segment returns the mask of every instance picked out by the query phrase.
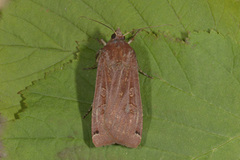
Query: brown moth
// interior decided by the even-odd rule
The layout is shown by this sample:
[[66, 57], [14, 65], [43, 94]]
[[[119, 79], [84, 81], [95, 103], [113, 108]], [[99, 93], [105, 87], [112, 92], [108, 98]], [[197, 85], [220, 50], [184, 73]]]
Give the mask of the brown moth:
[[138, 66], [135, 52], [129, 44], [132, 41], [126, 42], [125, 38], [119, 28], [111, 35], [111, 39], [107, 44], [102, 40], [105, 45], [102, 49], [99, 50], [97, 60], [98, 65], [97, 68], [97, 73], [94, 98], [92, 106], [92, 138], [93, 142], [96, 147], [104, 146], [114, 144], [120, 144], [128, 147], [135, 148], [140, 144], [142, 136], [143, 120], [143, 116], [139, 82], [138, 73]]
[[105, 46], [97, 52], [97, 74], [96, 81], [94, 98], [92, 106], [92, 139], [95, 146], [98, 147], [114, 144], [118, 144], [126, 146], [126, 147], [135, 148], [140, 144], [142, 136], [143, 120], [143, 115], [140, 91], [138, 72], [140, 72], [146, 76], [152, 78], [141, 71], [138, 67], [135, 51], [133, 49], [129, 44], [131, 43], [136, 35], [145, 28], [157, 27], [159, 26], [154, 26], [137, 29], [132, 31], [136, 31], [132, 38], [127, 43], [125, 40], [125, 35], [132, 33], [130, 32], [123, 35], [119, 28], [115, 31], [110, 27], [98, 21], [83, 16], [80, 18], [85, 18], [101, 24], [114, 31], [110, 39], [107, 43], [101, 39], [100, 42]]

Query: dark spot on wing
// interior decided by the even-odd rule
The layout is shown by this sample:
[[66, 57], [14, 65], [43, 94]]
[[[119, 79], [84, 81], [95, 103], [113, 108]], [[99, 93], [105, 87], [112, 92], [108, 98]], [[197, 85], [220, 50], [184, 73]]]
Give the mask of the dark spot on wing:
[[135, 131], [135, 134], [141, 135], [140, 134], [138, 131]]
[[94, 135], [97, 134], [99, 134], [99, 131], [97, 129], [94, 133]]

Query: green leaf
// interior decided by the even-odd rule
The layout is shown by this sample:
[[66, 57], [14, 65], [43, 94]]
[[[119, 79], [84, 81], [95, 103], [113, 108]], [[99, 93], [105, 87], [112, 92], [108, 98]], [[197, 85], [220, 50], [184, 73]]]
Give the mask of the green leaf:
[[[239, 26], [239, 2], [219, 0], [203, 1], [194, 0], [176, 1], [62, 1], [17, 0], [10, 3], [9, 8], [4, 9], [0, 23], [0, 114], [8, 120], [14, 119], [14, 114], [18, 119], [4, 123], [4, 131], [0, 121], [1, 136], [0, 151], [6, 152], [1, 155], [7, 159], [139, 159], [164, 159], [168, 160], [205, 159], [239, 159], [240, 140], [240, 112], [239, 108], [240, 100], [240, 69]], [[114, 28], [120, 27], [124, 33], [133, 29], [149, 26], [165, 24], [172, 24], [158, 28], [153, 28], [139, 34], [131, 45], [136, 52], [140, 68], [150, 75], [154, 76], [153, 80], [140, 75], [140, 83], [144, 114], [144, 123], [142, 144], [136, 149], [131, 149], [116, 145], [98, 148], [93, 147], [91, 136], [91, 115], [83, 120], [82, 118], [92, 103], [94, 91], [96, 71], [83, 71], [83, 67], [92, 67], [95, 63], [95, 54], [101, 47], [94, 38], [109, 39], [113, 32], [95, 22], [78, 18], [83, 15], [98, 20]], [[78, 60], [72, 60], [76, 51], [75, 40], [79, 40], [80, 51], [78, 55]], [[22, 91], [23, 101], [20, 106], [21, 97], [16, 93], [30, 85], [34, 81], [33, 85]], [[68, 60], [72, 61], [63, 66]], [[44, 78], [43, 74], [49, 72]], [[184, 42], [176, 39], [184, 39]]]
[[151, 70], [151, 74], [156, 78], [152, 80], [140, 75], [141, 89], [144, 113], [144, 121], [143, 138], [140, 148], [132, 149], [114, 145], [106, 147], [95, 148], [91, 141], [90, 121], [91, 116], [83, 120], [82, 116], [86, 113], [92, 102], [94, 91], [94, 83], [96, 71], [89, 71], [81, 70], [94, 52], [82, 50], [79, 60], [67, 65], [63, 69], [50, 74], [44, 79], [36, 83], [23, 92], [27, 109], [20, 114], [20, 119], [14, 122], [9, 123], [7, 132], [4, 136], [4, 144], [8, 150], [15, 147], [16, 149], [10, 153], [8, 158], [13, 159], [17, 158], [22, 159], [55, 159], [102, 159], [156, 159], [160, 157], [167, 159], [199, 159], [207, 156], [213, 159], [220, 159], [217, 157], [227, 157], [227, 159], [235, 159], [239, 158], [238, 150], [240, 146], [239, 140], [240, 126], [239, 95], [240, 91], [239, 80], [233, 67], [233, 59], [239, 62], [239, 45], [213, 31], [209, 34], [205, 32], [190, 34], [190, 41], [186, 44], [174, 41], [164, 36], [157, 38], [150, 34], [143, 33], [132, 43], [139, 59], [139, 67], [144, 66], [147, 62], [149, 67], [142, 67]]
[[72, 54], [75, 50], [75, 40], [80, 41], [83, 45], [87, 37], [97, 38], [102, 37], [106, 39], [110, 32], [109, 30], [95, 23], [79, 18], [80, 16], [85, 15], [105, 23], [115, 28], [120, 26], [123, 31], [128, 31], [134, 28], [165, 24], [170, 24], [173, 26], [163, 26], [159, 29], [163, 31], [168, 30], [171, 34], [182, 38], [186, 38], [188, 32], [195, 30], [205, 30], [214, 29], [220, 32], [224, 35], [228, 35], [236, 41], [240, 41], [239, 22], [240, 15], [239, 10], [239, 2], [235, 1], [215, 0], [207, 1], [189, 0], [181, 1], [177, 0], [173, 1], [138, 1], [137, 3], [133, 1], [89, 1], [91, 2], [74, 0], [70, 2], [62, 0], [61, 1], [47, 0], [35, 0], [29, 1], [23, 0], [11, 1], [9, 7], [4, 10], [0, 24], [0, 81], [0, 95], [2, 100], [0, 102], [0, 112], [8, 119], [14, 119], [13, 114], [17, 112], [20, 108], [19, 102], [21, 99], [17, 92], [23, 89], [34, 80], [42, 78], [44, 72], [58, 68], [62, 64], [73, 58]]

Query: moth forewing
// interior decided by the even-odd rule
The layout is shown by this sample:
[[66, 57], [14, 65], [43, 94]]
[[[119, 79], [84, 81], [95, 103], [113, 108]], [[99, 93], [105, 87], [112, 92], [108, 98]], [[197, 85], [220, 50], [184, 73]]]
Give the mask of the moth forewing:
[[124, 41], [124, 37], [119, 29], [117, 29], [108, 43], [99, 51], [97, 75], [96, 82], [92, 113], [92, 136], [93, 142], [96, 147], [104, 146], [114, 144], [120, 144], [128, 147], [135, 148], [140, 144], [142, 135], [143, 117], [139, 83], [138, 72], [138, 67], [135, 52], [128, 43]]

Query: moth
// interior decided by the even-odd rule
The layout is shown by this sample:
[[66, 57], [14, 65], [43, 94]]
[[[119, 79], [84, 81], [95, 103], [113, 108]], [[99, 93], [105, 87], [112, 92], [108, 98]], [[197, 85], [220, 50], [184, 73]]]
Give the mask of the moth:
[[[134, 37], [141, 29], [136, 32], [132, 39], [127, 42], [125, 40], [125, 34], [124, 36], [119, 28], [113, 33], [110, 40], [106, 43], [101, 38], [100, 42], [105, 46], [97, 52], [97, 72], [94, 98], [92, 106], [92, 125], [91, 123], [92, 140], [95, 146], [98, 147], [114, 144], [118, 144], [132, 148], [136, 148], [140, 144], [142, 137], [143, 119], [143, 115], [140, 91], [138, 72], [139, 70], [135, 52], [129, 44], [132, 42]], [[101, 22], [95, 21], [97, 22], [102, 24]]]

